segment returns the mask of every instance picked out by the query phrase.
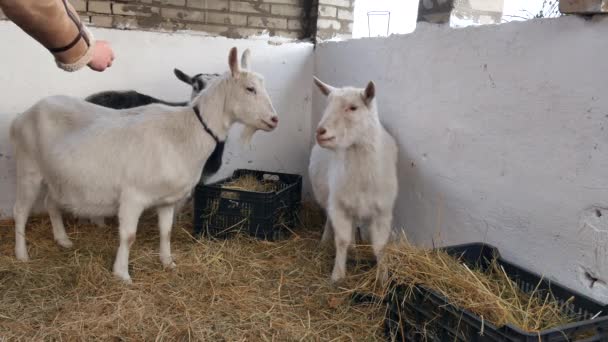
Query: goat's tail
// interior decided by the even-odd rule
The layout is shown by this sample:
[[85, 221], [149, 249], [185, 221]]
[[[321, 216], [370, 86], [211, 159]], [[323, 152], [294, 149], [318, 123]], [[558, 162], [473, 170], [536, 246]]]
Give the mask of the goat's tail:
[[21, 120], [19, 120], [19, 115], [17, 115], [12, 121], [10, 126], [9, 135], [10, 140], [13, 145], [15, 145], [16, 140], [17, 136], [17, 122]]
[[22, 133], [24, 122], [24, 117], [27, 112], [28, 111], [21, 113], [16, 115], [11, 122], [9, 130], [9, 137], [11, 144], [15, 147], [18, 143], [21, 139], [22, 141], [23, 133]]

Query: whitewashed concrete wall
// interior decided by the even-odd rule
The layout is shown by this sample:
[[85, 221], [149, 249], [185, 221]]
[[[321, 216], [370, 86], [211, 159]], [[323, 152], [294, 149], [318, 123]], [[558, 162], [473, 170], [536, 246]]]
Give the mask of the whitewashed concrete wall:
[[[382, 121], [398, 140], [400, 147], [400, 186], [395, 225], [403, 228], [414, 242], [429, 245], [433, 242], [444, 245], [483, 241], [496, 245], [506, 258], [603, 301], [608, 301], [608, 100], [608, 42], [608, 19], [587, 21], [574, 17], [460, 29], [420, 26], [410, 35], [324, 43], [315, 49], [315, 73], [323, 80], [335, 86], [354, 85], [362, 86], [370, 79], [376, 82]], [[313, 100], [315, 126], [324, 105], [323, 97], [315, 90]]]
[[173, 74], [173, 68], [177, 67], [188, 73], [209, 72], [224, 72], [228, 70], [228, 50], [236, 45], [241, 53], [247, 46], [252, 52], [252, 68], [265, 76], [266, 85], [280, 118], [279, 127], [272, 133], [257, 133], [250, 147], [243, 147], [237, 142], [241, 127], [232, 129], [224, 160], [225, 164], [218, 176], [224, 176], [241, 167], [300, 173], [305, 173], [309, 151], [311, 120], [311, 90], [310, 81], [313, 65], [313, 46], [307, 43], [271, 44], [265, 40], [234, 40], [193, 35], [181, 33], [174, 34], [97, 29], [93, 29], [95, 37], [112, 41], [117, 57], [113, 66], [105, 72], [81, 71], [74, 73], [63, 72], [55, 66], [50, 54], [12, 24], [4, 21], [0, 23], [0, 34], [2, 45], [0, 56], [0, 154], [0, 216], [11, 216], [14, 199], [14, 162], [8, 138], [8, 128], [13, 117], [26, 109], [42, 97], [55, 94], [62, 94], [84, 97], [97, 91], [115, 89], [134, 89], [150, 95], [169, 100], [181, 101], [189, 98], [191, 90], [187, 85], [177, 80]]

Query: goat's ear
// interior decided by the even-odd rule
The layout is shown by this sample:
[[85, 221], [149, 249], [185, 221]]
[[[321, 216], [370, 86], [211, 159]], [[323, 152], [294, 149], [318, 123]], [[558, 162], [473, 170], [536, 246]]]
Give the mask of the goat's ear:
[[371, 80], [367, 85], [362, 95], [364, 101], [366, 105], [369, 105], [372, 100], [374, 99], [376, 90], [375, 89], [375, 83]]
[[174, 68], [174, 73], [177, 78], [183, 82], [184, 82], [190, 85], [192, 84], [193, 80], [192, 78], [180, 70], [176, 68]]
[[240, 69], [237, 56], [237, 49], [238, 48], [234, 47], [230, 50], [229, 59], [229, 64], [231, 72], [233, 77], [238, 77], [240, 72]]
[[250, 51], [251, 50], [247, 49], [243, 52], [241, 59], [241, 68], [246, 70], [250, 70], [250, 65], [251, 67], [250, 60]]
[[328, 96], [334, 89], [333, 87], [324, 83], [314, 76], [313, 77], [314, 83], [325, 96]]

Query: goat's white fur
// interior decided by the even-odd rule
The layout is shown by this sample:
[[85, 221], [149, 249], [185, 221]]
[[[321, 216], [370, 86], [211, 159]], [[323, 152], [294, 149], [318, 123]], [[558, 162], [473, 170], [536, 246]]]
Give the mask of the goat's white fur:
[[[183, 73], [181, 70], [175, 69], [174, 72], [178, 79], [192, 86], [192, 90], [190, 98], [192, 102], [200, 93], [202, 89], [198, 89], [197, 82], [191, 77]], [[174, 221], [177, 221], [183, 208], [190, 198], [189, 196], [177, 202], [174, 212]], [[102, 216], [88, 218], [93, 224], [99, 227], [106, 227], [105, 220], [106, 219]], [[208, 84], [217, 78], [216, 74], [212, 75], [199, 75], [198, 78], [203, 80]], [[249, 63], [250, 57], [250, 50], [246, 49], [243, 53], [241, 60], [247, 62], [242, 62], [242, 66], [247, 63]], [[87, 218], [81, 217], [77, 219], [79, 224], [84, 224], [87, 222]], [[251, 135], [255, 134], [256, 129], [252, 129]], [[147, 96], [140, 94], [135, 92], [135, 95], [140, 96]], [[111, 104], [103, 106], [112, 108]], [[243, 69], [249, 69], [249, 67], [243, 67]], [[129, 112], [133, 114], [137, 114], [137, 112]]]
[[328, 243], [333, 237], [336, 250], [335, 263], [331, 277], [331, 281], [338, 281], [345, 276], [347, 250], [353, 242], [357, 225], [362, 228], [363, 237], [370, 240], [377, 260], [379, 274], [383, 281], [387, 275], [382, 261], [384, 248], [390, 237], [394, 205], [398, 191], [397, 170], [397, 146], [394, 139], [385, 129], [379, 121], [375, 96], [375, 86], [371, 81], [366, 89], [348, 88], [334, 88], [314, 78], [315, 83], [324, 95], [328, 96], [328, 104], [317, 130], [317, 144], [313, 147], [310, 159], [309, 170], [314, 196], [320, 205], [326, 210], [327, 218], [321, 242]]
[[[93, 217], [118, 215], [120, 242], [113, 269], [114, 274], [126, 282], [132, 281], [128, 272], [129, 250], [135, 239], [137, 225], [141, 212], [148, 208], [156, 208], [160, 233], [160, 258], [163, 265], [170, 268], [175, 267], [170, 250], [170, 234], [176, 202], [188, 195], [199, 179], [205, 162], [215, 146], [215, 142], [198, 121], [191, 107], [173, 107], [157, 104], [123, 110], [115, 110], [88, 103], [81, 99], [63, 96], [52, 96], [40, 101], [14, 120], [11, 126], [11, 140], [14, 146], [17, 165], [17, 191], [14, 212], [16, 241], [15, 252], [19, 260], [29, 260], [25, 238], [25, 227], [30, 210], [42, 187], [47, 188], [45, 201], [52, 221], [54, 238], [61, 246], [70, 247], [72, 243], [65, 231], [60, 210], [67, 210], [79, 216]], [[239, 69], [236, 51], [234, 47], [229, 54], [230, 73], [215, 81], [194, 100], [209, 128], [221, 139], [225, 139], [232, 124], [238, 122], [250, 127], [270, 131], [277, 125], [272, 120], [276, 115], [260, 75]], [[255, 87], [256, 93], [248, 92], [247, 87]]]

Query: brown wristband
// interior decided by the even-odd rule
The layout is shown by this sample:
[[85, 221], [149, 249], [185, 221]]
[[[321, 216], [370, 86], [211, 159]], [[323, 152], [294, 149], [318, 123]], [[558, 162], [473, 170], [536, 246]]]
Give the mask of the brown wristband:
[[83, 37], [82, 32], [80, 29], [77, 35], [73, 41], [67, 45], [63, 47], [57, 48], [50, 48], [48, 49], [51, 53], [56, 54], [54, 53], [59, 53], [67, 51], [74, 47]]
[[[66, 71], [71, 72], [76, 71], [87, 65], [91, 60], [93, 56], [93, 52], [95, 43], [94, 38], [90, 32], [84, 28], [82, 32], [83, 33], [82, 37], [88, 42], [87, 50], [84, 55], [79, 58], [78, 60], [72, 63], [64, 63], [56, 59], [56, 63], [58, 67]], [[76, 40], [77, 43], [80, 39]]]

